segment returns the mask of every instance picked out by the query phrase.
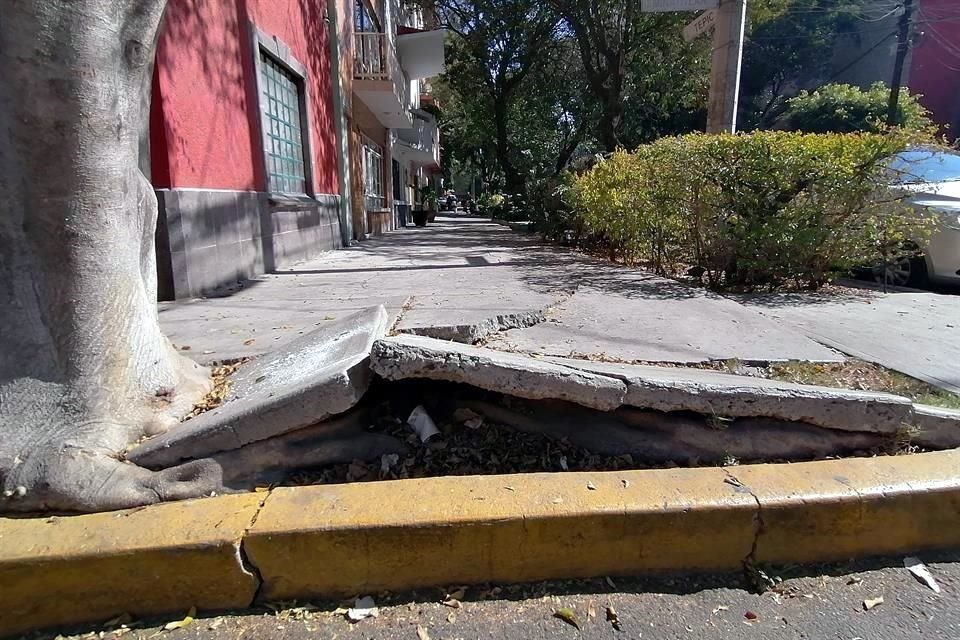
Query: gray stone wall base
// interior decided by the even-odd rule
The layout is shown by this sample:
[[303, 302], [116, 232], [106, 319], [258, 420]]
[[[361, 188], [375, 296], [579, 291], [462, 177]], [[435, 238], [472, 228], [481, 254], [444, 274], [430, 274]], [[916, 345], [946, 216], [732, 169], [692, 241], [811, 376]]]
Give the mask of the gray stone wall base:
[[339, 196], [322, 195], [308, 201], [275, 200], [260, 192], [194, 189], [159, 189], [157, 193], [159, 208], [157, 251], [160, 298], [166, 300], [203, 296], [258, 275], [289, 267], [296, 263], [342, 246], [338, 213]]

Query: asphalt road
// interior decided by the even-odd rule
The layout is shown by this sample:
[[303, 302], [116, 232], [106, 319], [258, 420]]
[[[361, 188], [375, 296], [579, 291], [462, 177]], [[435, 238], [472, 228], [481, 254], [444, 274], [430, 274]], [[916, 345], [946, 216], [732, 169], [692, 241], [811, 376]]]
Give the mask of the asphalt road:
[[[786, 569], [770, 573], [784, 579], [775, 589], [759, 594], [749, 591], [744, 575], [603, 579], [467, 589], [459, 609], [443, 605], [442, 600], [457, 587], [397, 595], [375, 594], [380, 616], [350, 624], [336, 603], [279, 603], [274, 611], [264, 609], [227, 615], [201, 617], [182, 629], [163, 629], [173, 618], [160, 621], [134, 621], [127, 630], [103, 632], [103, 627], [90, 628], [64, 639], [111, 638], [179, 640], [332, 639], [438, 640], [582, 638], [589, 639], [764, 639], [859, 640], [960, 639], [960, 553], [922, 556], [943, 592], [939, 595], [911, 575], [896, 558], [820, 567]], [[581, 625], [580, 631], [553, 615], [563, 608], [573, 611]], [[621, 630], [607, 619], [607, 607], [613, 607]], [[865, 611], [864, 601], [882, 597], [883, 603]]]

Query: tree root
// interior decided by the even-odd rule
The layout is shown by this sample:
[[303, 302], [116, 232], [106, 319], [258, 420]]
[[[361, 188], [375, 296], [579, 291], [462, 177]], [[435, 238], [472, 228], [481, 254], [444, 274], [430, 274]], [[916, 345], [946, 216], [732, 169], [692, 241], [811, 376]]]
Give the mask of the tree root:
[[211, 460], [198, 460], [160, 471], [152, 471], [120, 460], [110, 451], [67, 444], [15, 457], [13, 468], [5, 474], [0, 501], [0, 511], [33, 512], [98, 512], [142, 506], [160, 502], [207, 496], [222, 490], [221, 466]]

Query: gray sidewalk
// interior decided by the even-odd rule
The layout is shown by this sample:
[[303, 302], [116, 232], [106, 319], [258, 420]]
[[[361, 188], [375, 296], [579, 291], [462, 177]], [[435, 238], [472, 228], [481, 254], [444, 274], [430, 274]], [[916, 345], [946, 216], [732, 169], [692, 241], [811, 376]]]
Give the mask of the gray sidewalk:
[[398, 330], [444, 337], [455, 335], [487, 339], [490, 347], [556, 356], [584, 356], [622, 361], [693, 363], [716, 359], [837, 361], [843, 357], [785, 324], [729, 299], [635, 269], [628, 269], [551, 246], [478, 218], [440, 218], [428, 227], [404, 229], [319, 258], [282, 272], [266, 275], [222, 296], [160, 305], [160, 325], [175, 344], [197, 360], [207, 362], [266, 353], [308, 331], [363, 308], [383, 303], [397, 321]]

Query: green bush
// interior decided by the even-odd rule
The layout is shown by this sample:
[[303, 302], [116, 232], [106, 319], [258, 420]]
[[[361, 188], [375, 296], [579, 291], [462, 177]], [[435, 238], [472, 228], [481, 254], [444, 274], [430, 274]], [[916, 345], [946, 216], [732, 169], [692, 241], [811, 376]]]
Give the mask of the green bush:
[[673, 274], [697, 266], [711, 286], [738, 289], [790, 286], [816, 287], [830, 279], [835, 273], [878, 260], [884, 250], [921, 237], [923, 224], [885, 185], [887, 159], [907, 146], [910, 138], [904, 133], [824, 135], [777, 132], [760, 132], [740, 135], [693, 135], [659, 140], [632, 153], [618, 152], [575, 180], [567, 199], [586, 229], [615, 260], [648, 264], [661, 274]]
[[[857, 87], [844, 84], [827, 84], [812, 92], [803, 91], [787, 102], [787, 110], [781, 119], [786, 129], [811, 133], [839, 133], [868, 132], [879, 133], [885, 130], [890, 90], [883, 82], [877, 82], [865, 91]], [[913, 131], [929, 131], [933, 125], [928, 112], [919, 102], [917, 97], [904, 88], [900, 94], [895, 125]]]

